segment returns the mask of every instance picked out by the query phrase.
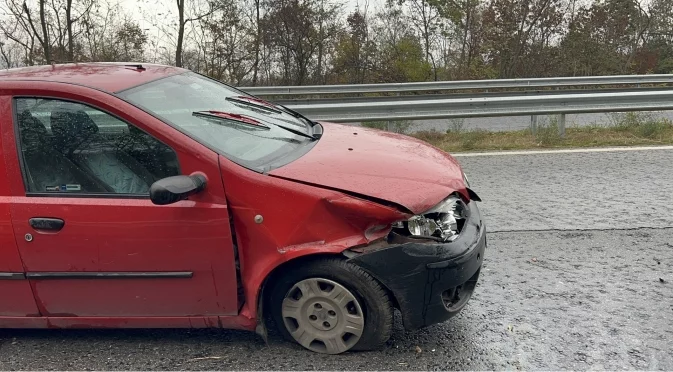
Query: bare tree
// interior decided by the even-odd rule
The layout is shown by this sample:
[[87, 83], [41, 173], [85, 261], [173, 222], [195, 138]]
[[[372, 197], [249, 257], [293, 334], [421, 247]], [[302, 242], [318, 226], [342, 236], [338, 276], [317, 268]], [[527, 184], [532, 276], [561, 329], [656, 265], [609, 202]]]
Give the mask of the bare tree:
[[198, 21], [214, 13], [219, 7], [217, 1], [206, 1], [207, 9], [199, 12], [199, 4], [193, 3], [193, 16], [189, 18], [185, 18], [185, 12], [186, 0], [176, 0], [176, 2], [178, 13], [178, 31], [175, 55], [175, 64], [178, 68], [183, 66], [182, 54], [185, 35], [185, 26], [189, 23]]
[[20, 46], [23, 50], [23, 59], [25, 64], [30, 65], [34, 65], [35, 47], [35, 36], [29, 24], [21, 4], [12, 0], [7, 0], [4, 5], [9, 19], [0, 22], [0, 31], [6, 39]]
[[37, 30], [30, 10], [25, 1], [22, 8], [27, 18], [27, 22], [33, 34], [40, 44], [43, 52], [45, 63], [49, 64], [52, 62], [51, 57], [51, 45], [49, 39], [49, 34], [47, 28], [47, 24], [45, 8], [46, 0], [38, 0], [39, 10], [39, 20], [41, 32]]

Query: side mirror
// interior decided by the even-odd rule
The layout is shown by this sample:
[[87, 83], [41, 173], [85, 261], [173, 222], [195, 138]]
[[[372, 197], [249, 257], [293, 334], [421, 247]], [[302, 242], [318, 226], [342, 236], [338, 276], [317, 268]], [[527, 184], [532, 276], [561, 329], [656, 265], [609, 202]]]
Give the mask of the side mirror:
[[171, 204], [184, 199], [205, 189], [206, 185], [206, 178], [202, 175], [197, 174], [189, 176], [183, 175], [169, 177], [158, 180], [152, 184], [149, 191], [151, 201], [157, 205], [164, 205]]

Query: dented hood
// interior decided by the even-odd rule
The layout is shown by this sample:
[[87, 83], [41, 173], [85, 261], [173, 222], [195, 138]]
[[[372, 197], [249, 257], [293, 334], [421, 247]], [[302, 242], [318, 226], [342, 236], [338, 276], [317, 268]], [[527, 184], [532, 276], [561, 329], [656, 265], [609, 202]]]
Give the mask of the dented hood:
[[409, 137], [393, 133], [371, 129], [327, 123], [321, 123], [324, 128], [324, 134], [313, 149], [296, 161], [270, 172], [273, 176], [362, 195], [398, 204], [416, 214], [422, 213], [434, 206], [453, 192], [458, 191], [467, 196], [460, 166], [456, 160], [446, 153], [422, 141]]

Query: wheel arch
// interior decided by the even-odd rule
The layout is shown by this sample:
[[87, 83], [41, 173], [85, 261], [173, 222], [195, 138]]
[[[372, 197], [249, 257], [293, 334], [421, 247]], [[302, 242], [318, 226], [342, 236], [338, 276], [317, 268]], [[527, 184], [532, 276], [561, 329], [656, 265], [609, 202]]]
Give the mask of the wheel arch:
[[304, 255], [298, 256], [283, 262], [271, 269], [263, 279], [260, 284], [256, 295], [256, 314], [257, 322], [256, 333], [262, 337], [267, 342], [267, 332], [268, 323], [266, 307], [269, 305], [264, 301], [267, 296], [268, 298], [267, 291], [272, 287], [268, 285], [269, 280], [279, 275], [283, 272], [293, 267], [302, 263], [328, 258], [347, 258], [340, 252], [320, 252], [316, 253], [308, 253]]
[[[300, 265], [307, 262], [329, 258], [337, 258], [345, 261], [349, 260], [350, 252], [346, 250], [341, 252], [328, 252], [310, 253], [290, 259], [278, 265], [267, 274], [260, 284], [256, 299], [257, 317], [257, 328], [255, 332], [267, 340], [267, 329], [268, 325], [267, 312], [265, 298], [268, 297], [267, 291], [273, 287], [268, 285], [270, 280], [295, 266]], [[388, 294], [395, 308], [399, 309], [398, 301], [393, 291], [389, 288], [374, 275], [363, 268], [362, 270], [368, 273]]]
[[257, 294], [257, 303], [259, 308], [259, 304], [263, 299], [270, 286], [268, 284], [269, 280], [279, 275], [295, 266], [311, 261], [329, 258], [340, 258], [347, 259], [342, 253], [331, 253], [323, 252], [321, 253], [315, 253], [299, 256], [283, 262], [272, 269], [265, 277], [262, 281]]

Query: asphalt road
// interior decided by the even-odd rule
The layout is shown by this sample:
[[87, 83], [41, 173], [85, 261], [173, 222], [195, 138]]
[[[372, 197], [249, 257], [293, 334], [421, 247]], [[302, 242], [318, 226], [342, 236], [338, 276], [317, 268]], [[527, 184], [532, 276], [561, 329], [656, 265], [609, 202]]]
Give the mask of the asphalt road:
[[490, 232], [488, 249], [477, 292], [463, 313], [450, 321], [411, 333], [404, 333], [398, 318], [393, 337], [383, 350], [331, 356], [315, 354], [273, 337], [268, 345], [252, 333], [216, 330], [142, 330], [0, 331], [0, 369], [115, 370], [170, 370], [362, 369], [425, 370], [446, 369], [493, 370], [544, 369], [673, 370], [673, 171], [673, 151], [669, 150], [627, 152], [459, 157], [476, 191], [485, 200], [482, 206]]

